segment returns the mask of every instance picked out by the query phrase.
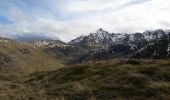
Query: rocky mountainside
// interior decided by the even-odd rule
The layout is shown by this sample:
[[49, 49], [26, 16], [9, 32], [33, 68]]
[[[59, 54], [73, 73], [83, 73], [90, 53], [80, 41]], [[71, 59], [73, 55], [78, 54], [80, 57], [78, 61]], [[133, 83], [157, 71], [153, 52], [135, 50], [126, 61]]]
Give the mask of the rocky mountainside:
[[98, 30], [94, 33], [90, 33], [90, 35], [82, 37], [80, 37], [71, 41], [69, 44], [87, 49], [90, 51], [89, 54], [85, 55], [86, 57], [84, 58], [89, 59], [102, 59], [121, 58], [150, 58], [155, 59], [168, 58], [170, 54], [170, 31], [168, 30], [161, 30], [161, 29], [153, 31], [146, 31], [142, 33], [133, 33], [129, 34], [125, 33], [110, 33], [100, 28], [99, 30]]
[[90, 35], [86, 36], [82, 37], [84, 36], [79, 37], [74, 40], [72, 40], [69, 44], [75, 45], [78, 46], [85, 48], [95, 49], [98, 48], [103, 48], [108, 45], [112, 43], [113, 42], [112, 35], [106, 31], [102, 30], [104, 29], [100, 29], [95, 32], [97, 33], [90, 33]]
[[[94, 33], [90, 33], [90, 35], [86, 36], [83, 37], [83, 36], [77, 38], [71, 41], [70, 44], [75, 45], [77, 45], [83, 47], [89, 47], [93, 48], [94, 47], [102, 48], [102, 46], [106, 47], [111, 45], [122, 44], [136, 44], [140, 42], [140, 43], [143, 42], [152, 42], [150, 41], [154, 42], [152, 41], [157, 40], [164, 38], [168, 35], [170, 31], [169, 30], [165, 31], [161, 30], [161, 29], [153, 31], [146, 31], [142, 33], [133, 33], [129, 34], [125, 33], [109, 33], [106, 31], [100, 28], [101, 29], [99, 29]], [[132, 45], [132, 47], [134, 46], [136, 45]]]

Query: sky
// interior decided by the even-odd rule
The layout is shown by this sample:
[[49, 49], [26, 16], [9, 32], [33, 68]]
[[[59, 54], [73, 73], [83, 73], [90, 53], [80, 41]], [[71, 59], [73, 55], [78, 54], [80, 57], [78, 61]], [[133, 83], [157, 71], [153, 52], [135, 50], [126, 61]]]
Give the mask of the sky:
[[67, 42], [79, 36], [83, 35], [87, 35], [91, 32], [95, 32], [97, 29], [102, 28], [110, 32], [115, 33], [127, 33], [140, 32], [148, 30], [163, 29], [170, 29], [170, 0], [1, 0], [0, 5], [0, 37], [5, 37], [18, 40], [25, 40], [48, 39], [59, 39], [63, 41]]

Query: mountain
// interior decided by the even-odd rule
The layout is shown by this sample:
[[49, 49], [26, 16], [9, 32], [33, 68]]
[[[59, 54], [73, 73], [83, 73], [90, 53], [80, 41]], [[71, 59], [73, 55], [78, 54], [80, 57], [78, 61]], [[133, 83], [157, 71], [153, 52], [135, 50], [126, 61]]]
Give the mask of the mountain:
[[143, 58], [152, 59], [162, 59], [169, 58], [170, 56], [170, 31], [168, 30], [163, 30], [159, 29], [154, 31], [146, 31], [142, 33], [138, 32], [134, 33], [110, 33], [106, 31], [101, 28], [100, 27], [97, 31], [86, 36], [81, 36], [67, 43], [63, 42], [59, 40], [40, 40], [27, 42], [23, 43], [32, 47], [41, 49], [41, 50], [52, 57], [60, 60], [60, 62], [65, 63], [75, 63], [84, 61], [95, 60], [100, 60], [118, 58], [126, 58], [131, 59], [135, 58], [139, 59]]
[[134, 53], [133, 52], [132, 58], [147, 58], [158, 59], [162, 59], [169, 58], [169, 53], [170, 37], [170, 31], [157, 30], [155, 31], [147, 31], [143, 33], [145, 35], [147, 42], [147, 44], [142, 47]]
[[[107, 33], [109, 32], [102, 30], [104, 29], [99, 28], [101, 29], [99, 29], [94, 33], [90, 33], [90, 35], [86, 36], [83, 37], [83, 36], [77, 38], [73, 40], [68, 44], [70, 44], [78, 46], [85, 48], [96, 49], [100, 48], [104, 48], [108, 46], [114, 42], [115, 40], [115, 42], [120, 41], [118, 40], [124, 37], [120, 37], [120, 38], [115, 35], [114, 37], [113, 34]], [[121, 33], [120, 35], [122, 35]]]
[[92, 60], [101, 60], [105, 59], [122, 58], [135, 58], [139, 59], [143, 58], [152, 59], [162, 59], [169, 58], [170, 56], [170, 31], [168, 30], [163, 30], [159, 29], [154, 31], [146, 31], [142, 33], [138, 32], [134, 33], [110, 33], [106, 31], [101, 28], [100, 27], [97, 31], [86, 36], [81, 36], [73, 40], [72, 40], [68, 43], [63, 42], [59, 40], [51, 40], [31, 41], [26, 43], [35, 48], [40, 48], [44, 50], [47, 54], [59, 59], [65, 63], [72, 63], [85, 61]]
[[100, 28], [94, 33], [90, 33], [90, 35], [86, 36], [82, 36], [73, 40], [68, 44], [70, 44], [74, 46], [78, 46], [86, 49], [89, 50], [89, 53], [80, 58], [81, 60], [90, 59], [103, 59], [122, 58], [139, 58], [160, 59], [164, 59], [169, 57], [170, 53], [170, 41], [170, 31], [168, 30], [163, 30], [159, 29], [154, 31], [146, 31], [142, 33], [136, 32], [138, 33], [133, 33], [129, 34], [125, 33], [110, 33]]

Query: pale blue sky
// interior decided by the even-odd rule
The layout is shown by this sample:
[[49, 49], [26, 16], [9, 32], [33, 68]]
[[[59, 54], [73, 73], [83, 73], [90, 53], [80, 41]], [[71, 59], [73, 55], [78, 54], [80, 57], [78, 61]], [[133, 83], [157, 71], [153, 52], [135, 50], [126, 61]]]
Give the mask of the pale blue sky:
[[34, 37], [33, 39], [41, 39], [47, 38], [58, 39], [58, 38], [64, 41], [68, 41], [78, 36], [82, 35], [86, 35], [100, 28], [106, 29], [110, 32], [125, 32], [129, 33], [139, 31], [151, 30], [161, 28], [165, 29], [169, 29], [170, 25], [170, 0], [1, 0], [0, 5], [0, 36], [5, 37], [22, 40], [24, 39], [28, 40]]

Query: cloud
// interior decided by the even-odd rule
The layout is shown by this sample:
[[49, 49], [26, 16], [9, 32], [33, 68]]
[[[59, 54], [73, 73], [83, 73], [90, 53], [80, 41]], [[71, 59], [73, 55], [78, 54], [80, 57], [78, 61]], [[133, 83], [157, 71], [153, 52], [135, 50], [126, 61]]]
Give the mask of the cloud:
[[[7, 37], [20, 40], [43, 39], [47, 38], [54, 39], [60, 39], [64, 41], [69, 41], [81, 35], [86, 35], [93, 32], [99, 28], [103, 28], [111, 32], [123, 32], [130, 33], [138, 31], [139, 32], [147, 30], [158, 29], [158, 28], [167, 29], [170, 27], [170, 19], [169, 21], [170, 13], [170, 0], [105, 0], [103, 3], [103, 0], [40, 0], [17, 0], [13, 3], [12, 0], [5, 1], [7, 0], [2, 0], [0, 10], [0, 15], [5, 17], [3, 23], [0, 22], [0, 36]], [[4, 21], [11, 22], [4, 24]]]
[[153, 0], [132, 0], [129, 2], [125, 3], [125, 5], [132, 5], [139, 4], [151, 1]]
[[31, 33], [27, 33], [29, 34], [19, 34], [14, 36], [16, 37], [11, 37], [14, 39], [20, 41], [31, 41], [38, 40], [51, 39], [49, 37], [39, 34], [35, 33], [37, 34]]
[[[122, 0], [105, 0], [104, 4], [103, 1], [104, 0], [71, 0], [68, 2], [66, 2], [65, 6], [66, 7], [62, 9], [65, 11], [70, 12], [83, 12], [101, 10], [113, 7], [113, 5], [118, 5], [122, 3]], [[126, 1], [128, 0], [123, 0]]]

